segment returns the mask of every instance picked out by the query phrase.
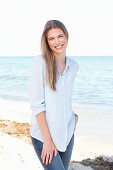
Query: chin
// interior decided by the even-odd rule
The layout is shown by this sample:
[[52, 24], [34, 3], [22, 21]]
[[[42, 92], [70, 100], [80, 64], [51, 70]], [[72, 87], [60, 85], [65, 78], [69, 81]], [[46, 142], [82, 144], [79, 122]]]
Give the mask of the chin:
[[59, 50], [55, 50], [54, 53], [57, 54], [62, 54], [66, 51], [63, 49]]

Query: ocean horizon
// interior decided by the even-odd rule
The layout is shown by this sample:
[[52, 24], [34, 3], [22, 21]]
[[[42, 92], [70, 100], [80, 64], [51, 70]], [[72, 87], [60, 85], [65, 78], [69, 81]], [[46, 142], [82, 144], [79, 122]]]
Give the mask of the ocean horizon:
[[[92, 107], [92, 106], [96, 107], [113, 109], [113, 56], [68, 56], [75, 60], [79, 63], [79, 70], [76, 77], [75, 78], [73, 86], [73, 92], [72, 101], [73, 105], [80, 105]], [[1, 98], [19, 100], [24, 101], [28, 101], [28, 95], [29, 79], [31, 68], [32, 62], [35, 56], [8, 56], [2, 57], [1, 55], [0, 60], [0, 96]]]

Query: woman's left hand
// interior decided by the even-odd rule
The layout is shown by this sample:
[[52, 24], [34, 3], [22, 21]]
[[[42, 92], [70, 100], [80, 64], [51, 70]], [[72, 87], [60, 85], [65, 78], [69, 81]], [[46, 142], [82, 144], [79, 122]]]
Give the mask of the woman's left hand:
[[74, 131], [75, 133], [77, 123], [78, 121], [78, 116], [75, 115], [75, 126]]

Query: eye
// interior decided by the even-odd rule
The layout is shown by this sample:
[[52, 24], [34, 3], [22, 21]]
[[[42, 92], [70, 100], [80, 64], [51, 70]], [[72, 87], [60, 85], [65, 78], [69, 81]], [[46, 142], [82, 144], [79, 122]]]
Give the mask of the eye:
[[54, 40], [54, 38], [50, 37], [52, 38], [47, 39], [50, 41]]
[[59, 35], [59, 38], [62, 38], [63, 36], [64, 35]]

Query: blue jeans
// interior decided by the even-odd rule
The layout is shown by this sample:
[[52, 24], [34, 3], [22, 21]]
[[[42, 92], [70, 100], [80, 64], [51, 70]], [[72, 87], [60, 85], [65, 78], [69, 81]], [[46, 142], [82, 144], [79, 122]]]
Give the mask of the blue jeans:
[[41, 156], [42, 151], [43, 147], [43, 142], [40, 141], [32, 137], [31, 138], [33, 146], [38, 157], [42, 165], [45, 170], [68, 170], [71, 157], [74, 143], [74, 133], [70, 141], [70, 142], [67, 147], [66, 151], [64, 152], [57, 151], [57, 155], [55, 158], [54, 153], [52, 159], [52, 160], [50, 164], [48, 162], [47, 166], [45, 163], [43, 163]]

